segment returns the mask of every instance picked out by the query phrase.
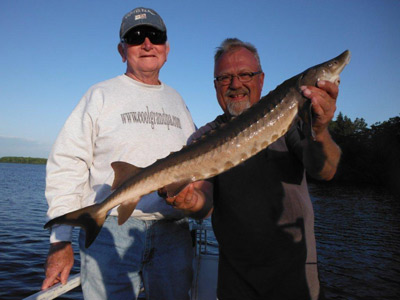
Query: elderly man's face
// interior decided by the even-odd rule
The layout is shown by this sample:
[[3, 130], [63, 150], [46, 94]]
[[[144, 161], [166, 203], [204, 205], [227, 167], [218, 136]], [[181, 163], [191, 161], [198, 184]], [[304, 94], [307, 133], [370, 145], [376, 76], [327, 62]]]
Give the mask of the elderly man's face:
[[126, 43], [121, 45], [120, 53], [122, 57], [123, 61], [127, 61], [127, 72], [135, 74], [139, 73], [142, 74], [150, 73], [159, 71], [166, 61], [169, 51], [169, 44], [167, 43], [159, 45], [154, 44], [146, 37], [144, 41], [141, 45], [130, 45]]
[[[261, 73], [252, 77], [250, 81], [246, 82], [241, 82], [238, 77], [233, 77], [230, 84], [224, 85], [216, 80], [214, 82], [217, 98], [220, 106], [225, 113], [234, 116], [241, 114], [246, 109], [260, 100], [264, 79], [264, 73]], [[240, 48], [223, 54], [216, 63], [214, 73], [215, 77], [225, 75], [236, 75], [244, 73], [250, 73], [259, 71], [260, 67], [256, 58], [250, 51], [245, 48]]]

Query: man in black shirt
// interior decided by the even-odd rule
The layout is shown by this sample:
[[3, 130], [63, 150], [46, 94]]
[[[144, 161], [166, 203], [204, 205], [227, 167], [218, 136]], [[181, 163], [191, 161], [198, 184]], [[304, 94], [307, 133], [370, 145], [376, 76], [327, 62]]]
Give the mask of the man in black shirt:
[[[317, 87], [308, 86], [303, 88], [303, 95], [311, 99], [314, 116], [313, 127], [315, 135], [313, 140], [304, 136], [300, 130], [301, 124], [296, 122], [286, 134], [268, 147], [243, 163], [215, 177], [209, 182], [197, 182], [188, 186], [174, 198], [167, 198], [168, 202], [173, 203], [177, 208], [196, 213], [197, 217], [212, 213], [213, 227], [220, 249], [217, 296], [219, 300], [232, 299], [270, 299], [283, 300], [322, 299], [318, 277], [313, 208], [307, 189], [306, 172], [315, 178], [329, 180], [334, 176], [340, 157], [340, 149], [332, 139], [328, 131], [328, 125], [334, 116], [338, 87], [330, 82], [320, 81]], [[216, 53], [215, 58], [214, 82], [217, 98], [224, 114], [201, 128], [195, 134], [195, 138], [227, 121], [259, 101], [264, 80], [264, 76], [257, 51], [252, 45], [236, 39], [226, 39]], [[209, 209], [213, 200], [213, 209]]]

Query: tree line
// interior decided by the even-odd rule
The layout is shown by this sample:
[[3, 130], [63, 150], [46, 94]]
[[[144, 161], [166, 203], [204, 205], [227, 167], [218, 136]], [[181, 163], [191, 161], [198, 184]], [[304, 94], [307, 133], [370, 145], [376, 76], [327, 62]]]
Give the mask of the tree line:
[[332, 182], [344, 183], [376, 185], [385, 187], [395, 194], [400, 195], [400, 116], [393, 117], [386, 121], [373, 124], [369, 127], [363, 118], [357, 118], [353, 121], [349, 118], [341, 113], [339, 113], [335, 121], [332, 121], [329, 127], [330, 132], [333, 138], [340, 147], [342, 151], [342, 155], [338, 170]]
[[34, 164], [46, 164], [47, 160], [48, 159], [41, 158], [23, 157], [4, 157], [0, 158], [0, 163], [15, 163]]

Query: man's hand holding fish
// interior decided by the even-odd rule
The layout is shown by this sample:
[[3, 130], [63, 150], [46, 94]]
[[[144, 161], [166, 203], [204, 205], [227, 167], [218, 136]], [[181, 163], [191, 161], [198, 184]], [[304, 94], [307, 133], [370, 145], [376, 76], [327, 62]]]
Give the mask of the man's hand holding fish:
[[[168, 204], [178, 209], [182, 210], [189, 216], [196, 219], [202, 219], [207, 217], [211, 214], [212, 210], [212, 194], [213, 192], [211, 183], [207, 181], [198, 181], [188, 185], [180, 192], [176, 195], [170, 197], [166, 196], [165, 199]], [[160, 193], [165, 193], [167, 196], [167, 191], [165, 187]]]

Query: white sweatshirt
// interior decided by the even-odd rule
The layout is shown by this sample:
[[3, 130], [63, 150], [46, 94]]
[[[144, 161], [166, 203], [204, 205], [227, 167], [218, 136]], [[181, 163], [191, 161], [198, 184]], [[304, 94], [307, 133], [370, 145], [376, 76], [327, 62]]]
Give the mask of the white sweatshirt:
[[[171, 152], [180, 150], [195, 129], [191, 116], [181, 96], [173, 89], [165, 84], [157, 85], [149, 85], [138, 82], [125, 75], [121, 75], [106, 81], [101, 82], [91, 87], [82, 98], [65, 123], [53, 147], [47, 163], [46, 172], [46, 197], [49, 207], [47, 215], [50, 219], [103, 200], [110, 194], [114, 175], [110, 164], [115, 161], [124, 161], [139, 167], [145, 167], [166, 156]], [[151, 220], [165, 218], [181, 218], [182, 214], [168, 205], [155, 193], [143, 196], [132, 216], [145, 220]], [[51, 243], [58, 241], [70, 241], [72, 237], [72, 226], [62, 225], [53, 227], [50, 239]], [[117, 215], [117, 210], [113, 209], [110, 215]]]

